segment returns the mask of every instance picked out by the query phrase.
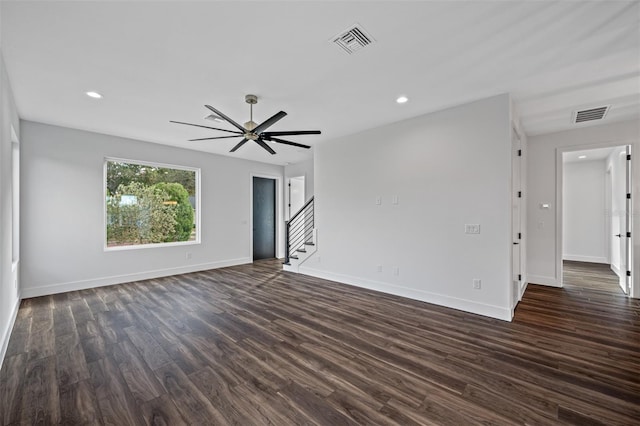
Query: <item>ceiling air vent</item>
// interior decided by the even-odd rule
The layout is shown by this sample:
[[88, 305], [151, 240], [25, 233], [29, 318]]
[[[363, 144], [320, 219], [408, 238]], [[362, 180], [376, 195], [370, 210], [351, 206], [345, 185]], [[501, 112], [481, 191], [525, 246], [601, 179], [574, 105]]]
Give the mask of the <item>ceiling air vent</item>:
[[599, 120], [603, 119], [606, 115], [610, 107], [610, 105], [600, 107], [588, 109], [584, 110], [576, 111], [574, 115], [574, 123], [580, 123], [588, 121]]
[[354, 53], [362, 48], [372, 44], [375, 40], [358, 24], [354, 24], [353, 26], [333, 37], [330, 41], [331, 41], [339, 46], [345, 51], [350, 54]]

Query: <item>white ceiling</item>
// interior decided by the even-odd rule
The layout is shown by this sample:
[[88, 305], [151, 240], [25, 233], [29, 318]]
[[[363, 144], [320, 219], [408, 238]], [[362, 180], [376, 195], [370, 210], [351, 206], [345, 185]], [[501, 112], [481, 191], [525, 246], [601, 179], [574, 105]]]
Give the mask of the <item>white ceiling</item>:
[[[219, 127], [205, 119], [204, 103], [212, 105], [239, 122], [247, 121], [249, 112], [243, 96], [249, 92], [261, 97], [253, 112], [257, 123], [282, 109], [290, 114], [269, 130], [321, 129], [323, 135], [289, 137], [292, 141], [313, 144], [499, 93], [511, 92], [527, 135], [570, 129], [573, 110], [612, 104], [604, 123], [640, 117], [640, 3], [629, 2], [410, 1], [271, 2], [97, 1], [2, 1], [2, 49], [21, 118], [227, 155], [235, 139], [186, 143], [186, 139], [224, 134], [169, 123], [169, 119]], [[309, 159], [313, 152], [277, 144], [275, 157], [250, 142], [231, 156], [281, 164]], [[357, 21], [372, 35], [376, 43], [350, 56], [328, 40]], [[105, 95], [99, 102], [83, 95], [90, 89]], [[411, 101], [401, 106], [394, 99], [404, 93]]]
[[580, 162], [595, 161], [604, 161], [607, 157], [613, 153], [616, 155], [622, 155], [626, 154], [626, 146], [619, 146], [617, 147], [613, 147], [601, 148], [577, 151], [565, 152], [563, 154], [563, 162], [566, 163]]

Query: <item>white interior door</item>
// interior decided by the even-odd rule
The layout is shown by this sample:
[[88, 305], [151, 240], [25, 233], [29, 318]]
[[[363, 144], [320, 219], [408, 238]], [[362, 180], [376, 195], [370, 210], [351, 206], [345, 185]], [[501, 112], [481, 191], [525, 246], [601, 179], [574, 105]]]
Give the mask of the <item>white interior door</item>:
[[519, 299], [521, 287], [521, 253], [522, 247], [521, 243], [522, 239], [521, 228], [521, 204], [522, 200], [521, 183], [521, 142], [514, 130], [512, 141], [512, 267], [513, 297], [513, 305], [515, 305]]
[[289, 208], [288, 217], [290, 218], [302, 208], [305, 202], [305, 177], [303, 176], [289, 178]]

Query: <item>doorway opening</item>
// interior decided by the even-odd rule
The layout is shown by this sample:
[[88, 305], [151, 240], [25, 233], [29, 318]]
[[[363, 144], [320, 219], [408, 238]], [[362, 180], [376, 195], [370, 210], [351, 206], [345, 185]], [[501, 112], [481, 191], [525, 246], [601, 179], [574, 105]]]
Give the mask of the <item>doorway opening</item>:
[[290, 177], [288, 184], [288, 199], [289, 199], [287, 220], [291, 218], [295, 214], [303, 207], [306, 201], [305, 196], [305, 176], [299, 176], [295, 177]]
[[631, 194], [631, 161], [629, 145], [615, 146], [567, 152], [562, 153], [562, 216], [561, 221], [562, 227], [560, 261], [562, 286], [580, 287], [619, 295], [624, 294], [628, 296], [631, 292], [631, 204], [627, 194]]
[[272, 259], [276, 257], [276, 179], [253, 176], [252, 181], [252, 222], [253, 260], [268, 259]]

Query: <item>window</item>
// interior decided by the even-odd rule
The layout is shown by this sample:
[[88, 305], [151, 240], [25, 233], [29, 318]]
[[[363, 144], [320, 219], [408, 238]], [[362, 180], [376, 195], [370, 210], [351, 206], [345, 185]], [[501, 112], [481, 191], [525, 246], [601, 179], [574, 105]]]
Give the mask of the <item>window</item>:
[[105, 159], [105, 217], [106, 249], [138, 248], [153, 245], [170, 245], [199, 243], [199, 185], [200, 169], [116, 159]]

